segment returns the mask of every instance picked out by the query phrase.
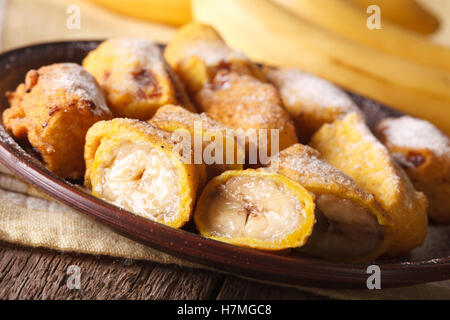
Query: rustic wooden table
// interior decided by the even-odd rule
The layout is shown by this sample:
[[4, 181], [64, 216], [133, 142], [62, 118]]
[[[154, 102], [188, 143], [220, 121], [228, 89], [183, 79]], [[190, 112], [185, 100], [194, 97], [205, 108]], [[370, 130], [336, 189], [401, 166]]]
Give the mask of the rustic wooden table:
[[[0, 242], [0, 299], [325, 299], [322, 297], [294, 289], [268, 285], [214, 272], [148, 262], [60, 252], [44, 249], [28, 248]], [[70, 265], [75, 265], [79, 267], [81, 272], [80, 290], [74, 289], [70, 290], [67, 285], [68, 274], [67, 270]]]

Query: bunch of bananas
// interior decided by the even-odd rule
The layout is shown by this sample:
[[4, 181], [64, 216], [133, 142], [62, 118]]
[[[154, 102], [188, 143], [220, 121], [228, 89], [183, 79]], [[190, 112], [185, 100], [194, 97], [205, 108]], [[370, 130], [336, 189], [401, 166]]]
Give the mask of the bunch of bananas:
[[369, 6], [375, 4], [380, 7], [384, 18], [400, 26], [418, 33], [425, 34], [431, 33], [437, 30], [439, 26], [439, 21], [431, 14], [423, 8], [414, 0], [345, 0], [365, 10]]
[[93, 2], [108, 8], [114, 11], [134, 17], [142, 19], [152, 20], [175, 25], [181, 25], [190, 21], [191, 19], [190, 0], [129, 0], [125, 1], [121, 0], [90, 0]]
[[[424, 35], [435, 31], [439, 25], [438, 20], [413, 0], [188, 0], [134, 0], [125, 7], [120, 0], [93, 0], [138, 17], [152, 19], [177, 25], [183, 24], [193, 18], [216, 28], [230, 45], [242, 51], [256, 61], [273, 65], [296, 67], [329, 80], [342, 87], [413, 115], [431, 121], [450, 135], [450, 48], [431, 43]], [[366, 23], [368, 16], [366, 9], [369, 4], [377, 4], [381, 9], [382, 29], [369, 30]], [[120, 2], [123, 9], [118, 8]]]

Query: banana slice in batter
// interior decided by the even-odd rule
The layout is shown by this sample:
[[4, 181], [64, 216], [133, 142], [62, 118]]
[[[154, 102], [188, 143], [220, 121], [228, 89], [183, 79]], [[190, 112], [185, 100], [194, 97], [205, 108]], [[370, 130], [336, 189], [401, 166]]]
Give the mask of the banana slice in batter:
[[[293, 121], [283, 106], [276, 89], [273, 85], [262, 82], [251, 76], [222, 70], [217, 73], [212, 82], [199, 91], [195, 99], [200, 110], [212, 115], [227, 127], [247, 133], [247, 150], [250, 145], [256, 145], [259, 153], [259, 162], [266, 164], [261, 155], [272, 156], [293, 144], [298, 142]], [[256, 131], [257, 139], [256, 143], [251, 143], [251, 133]], [[251, 155], [247, 155], [251, 164], [257, 163], [251, 159]]]
[[212, 27], [194, 22], [191, 22], [178, 29], [173, 40], [169, 44], [165, 50], [164, 55], [169, 64], [185, 83], [190, 94], [193, 95], [211, 80], [220, 69], [232, 70], [241, 74], [246, 74], [254, 76], [260, 79], [265, 79], [258, 67], [243, 54], [228, 47], [219, 34]]
[[111, 119], [113, 115], [109, 109], [104, 98], [100, 87], [94, 77], [78, 64], [72, 63], [58, 63], [39, 68], [28, 72], [23, 83], [18, 86], [14, 92], [6, 92], [11, 106], [3, 112], [2, 116], [4, 125], [16, 138], [27, 140], [38, 154], [47, 168], [62, 178], [73, 179], [78, 179], [82, 177], [85, 170], [83, 158], [83, 151], [86, 133], [91, 126], [98, 121]]
[[388, 151], [373, 135], [358, 114], [353, 113], [331, 124], [326, 124], [312, 137], [311, 146], [319, 151], [327, 161], [352, 178], [358, 186], [367, 192], [373, 194], [376, 199], [387, 213], [393, 224], [386, 232], [390, 238], [386, 254], [391, 255], [404, 254], [423, 243], [427, 230], [427, 218], [426, 214], [427, 200], [423, 193], [417, 192], [406, 174], [390, 156]]
[[[263, 155], [275, 155], [280, 150], [297, 142], [297, 138], [294, 125], [287, 111], [283, 108], [281, 100], [275, 87], [267, 82], [260, 68], [244, 55], [228, 47], [216, 30], [209, 26], [196, 23], [189, 23], [180, 29], [166, 49], [164, 55], [170, 65], [186, 84], [189, 92], [199, 109], [210, 114], [229, 128], [245, 131], [247, 152], [250, 146], [254, 146], [260, 156], [247, 154], [248, 164], [267, 164]], [[275, 141], [278, 148], [274, 152], [270, 152]]]
[[371, 261], [385, 252], [387, 244], [386, 228], [390, 223], [384, 211], [372, 195], [359, 188], [353, 180], [324, 160], [317, 150], [300, 144], [296, 144], [280, 152], [271, 162], [268, 171], [278, 173], [297, 182], [315, 195], [316, 213], [317, 222], [312, 235], [302, 250], [310, 254], [331, 260], [344, 261]]
[[129, 119], [116, 118], [110, 121], [102, 121], [95, 124], [88, 132], [86, 137], [85, 154], [86, 169], [85, 182], [86, 186], [91, 188], [94, 195], [113, 203], [142, 217], [162, 223], [175, 228], [181, 228], [191, 217], [198, 188], [202, 174], [199, 170], [204, 168], [195, 165], [183, 158], [179, 151], [185, 147], [189, 148], [192, 146], [180, 146], [171, 140], [172, 134], [147, 123]]
[[227, 171], [211, 180], [203, 192], [198, 202], [194, 218], [197, 229], [203, 236], [236, 245], [265, 250], [279, 250], [302, 246], [306, 241], [312, 231], [315, 220], [314, 215], [314, 200], [312, 195], [297, 183], [275, 173], [270, 173], [259, 170], [249, 170]]
[[172, 103], [181, 105], [193, 111], [195, 110], [188, 97], [181, 82], [168, 65], [162, 55], [161, 49], [150, 40], [137, 38], [113, 38], [103, 42], [83, 60], [83, 66], [95, 77], [102, 87], [109, 106], [116, 117], [136, 118], [142, 120], [149, 120], [160, 106]]

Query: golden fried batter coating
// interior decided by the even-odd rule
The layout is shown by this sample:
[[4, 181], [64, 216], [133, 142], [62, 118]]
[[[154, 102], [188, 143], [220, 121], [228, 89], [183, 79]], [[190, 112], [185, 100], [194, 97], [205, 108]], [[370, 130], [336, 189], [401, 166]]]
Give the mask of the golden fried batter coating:
[[265, 77], [278, 88], [282, 100], [285, 107], [295, 122], [298, 136], [302, 142], [308, 142], [313, 134], [325, 123], [330, 123], [352, 112], [356, 112], [363, 116], [359, 109], [348, 94], [341, 89], [329, 82], [325, 80], [299, 70], [290, 68], [264, 68]]
[[129, 38], [114, 38], [103, 42], [84, 59], [83, 65], [98, 81], [105, 93], [108, 104], [115, 116], [134, 118], [142, 120], [149, 120], [159, 107], [168, 104], [179, 104], [193, 111], [195, 111], [181, 83], [163, 58], [160, 48], [150, 40]]
[[[246, 130], [251, 129], [274, 129], [279, 130], [279, 150], [282, 150], [297, 142], [297, 138], [294, 125], [288, 114], [284, 108], [275, 87], [270, 84], [264, 83], [251, 76], [245, 75], [240, 75], [235, 72], [229, 72], [223, 69], [215, 77], [212, 83], [204, 87], [196, 96], [196, 102], [201, 110], [213, 115], [216, 119], [224, 124], [229, 128]], [[267, 135], [267, 146], [258, 140], [258, 148], [261, 149], [271, 150], [272, 138], [269, 131]]]
[[86, 132], [96, 121], [110, 119], [112, 115], [106, 104], [100, 88], [95, 79], [79, 65], [71, 63], [64, 63], [45, 66], [37, 70], [31, 70], [26, 74], [25, 83], [20, 84], [14, 92], [7, 92], [11, 107], [3, 112], [3, 122], [6, 128], [11, 131], [13, 135], [20, 139], [28, 139], [29, 143], [38, 151], [47, 167], [60, 177], [74, 179], [82, 177], [84, 173], [83, 151]]
[[388, 118], [381, 121], [377, 127], [377, 134], [380, 139], [388, 149], [393, 157], [400, 163], [412, 181], [417, 190], [424, 192], [428, 199], [429, 203], [428, 215], [435, 221], [443, 223], [450, 223], [450, 141], [449, 137], [440, 131], [431, 123], [408, 116], [404, 116], [399, 118]]
[[243, 167], [245, 152], [244, 146], [239, 145], [236, 137], [231, 130], [205, 113], [197, 114], [189, 111], [179, 106], [171, 105], [167, 105], [160, 108], [149, 122], [154, 125], [162, 129], [172, 132], [180, 130], [185, 130], [189, 133], [191, 142], [194, 152], [194, 156], [196, 163], [205, 163], [207, 170], [209, 180], [227, 170], [241, 170]]
[[388, 151], [372, 134], [360, 116], [353, 112], [342, 119], [329, 124], [325, 124], [311, 139], [311, 146], [318, 150], [328, 162], [352, 178], [356, 184], [367, 192], [372, 193], [376, 199], [387, 213], [393, 223], [393, 228], [387, 231], [391, 239], [386, 253], [390, 255], [403, 254], [422, 244], [427, 232], [427, 218], [426, 214], [427, 200], [423, 193], [417, 192], [406, 174], [391, 157]]
[[240, 74], [246, 74], [251, 75], [262, 80], [264, 77], [258, 67], [243, 54], [228, 47], [216, 30], [207, 25], [192, 22], [185, 25], [178, 30], [174, 38], [169, 44], [165, 50], [164, 55], [170, 65], [186, 84], [189, 93], [193, 95], [214, 78], [215, 74], [222, 69], [232, 70]]
[[317, 150], [300, 144], [296, 144], [280, 152], [278, 156], [274, 157], [268, 170], [280, 174], [297, 182], [315, 195], [316, 211], [317, 222], [312, 235], [303, 250], [313, 255], [328, 259], [342, 261], [370, 261], [383, 254], [388, 243], [385, 234], [385, 229], [390, 223], [387, 215], [372, 195], [363, 190], [348, 176], [324, 160]]

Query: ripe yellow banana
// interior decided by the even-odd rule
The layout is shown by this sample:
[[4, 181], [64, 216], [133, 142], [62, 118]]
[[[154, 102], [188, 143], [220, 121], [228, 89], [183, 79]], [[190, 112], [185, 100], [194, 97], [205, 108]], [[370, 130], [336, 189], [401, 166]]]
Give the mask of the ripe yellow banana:
[[445, 132], [450, 133], [450, 73], [434, 69], [374, 50], [335, 36], [291, 14], [275, 3], [265, 0], [192, 0], [193, 17], [198, 21], [212, 25], [218, 29], [231, 46], [238, 48], [257, 61], [269, 64], [296, 67], [329, 80], [343, 87], [401, 110], [433, 122]]
[[414, 0], [344, 0], [355, 5], [360, 8], [365, 12], [367, 7], [371, 5], [378, 5], [381, 10], [381, 16], [386, 19], [402, 27], [418, 33], [426, 35], [435, 32], [439, 27], [439, 23], [438, 19]]
[[369, 30], [366, 24], [367, 18], [359, 9], [354, 6], [341, 0], [273, 0], [277, 3], [310, 22], [330, 31], [335, 32], [348, 39], [374, 48], [379, 50], [434, 67], [442, 69], [450, 72], [450, 48], [433, 44], [425, 38], [421, 36], [398, 27], [386, 21], [382, 22], [382, 29], [376, 30]]
[[190, 21], [191, 19], [190, 0], [130, 0], [126, 1], [120, 0], [91, 0], [91, 1], [104, 6], [115, 11], [138, 18], [158, 21], [175, 25], [181, 25]]

